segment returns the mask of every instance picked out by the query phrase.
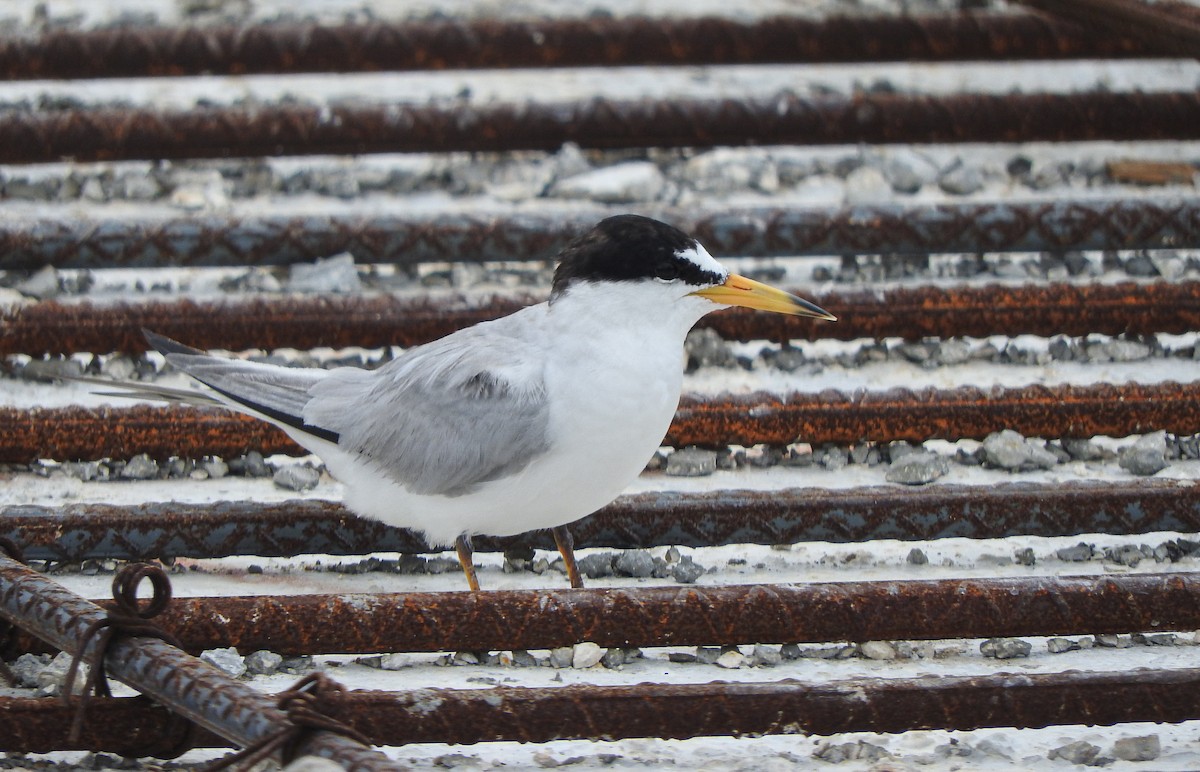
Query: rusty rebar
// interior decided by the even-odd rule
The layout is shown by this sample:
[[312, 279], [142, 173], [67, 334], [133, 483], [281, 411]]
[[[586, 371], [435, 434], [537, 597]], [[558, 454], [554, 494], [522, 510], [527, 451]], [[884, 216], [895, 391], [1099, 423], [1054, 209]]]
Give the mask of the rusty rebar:
[[207, 158], [411, 152], [556, 150], [569, 141], [586, 148], [709, 147], [720, 145], [1055, 141], [1196, 139], [1200, 130], [1200, 95], [1194, 91], [1161, 93], [1097, 91], [1065, 94], [1046, 93], [921, 95], [885, 93], [806, 97], [788, 93], [770, 97], [625, 101], [598, 97], [569, 103], [509, 103], [455, 106], [338, 103], [205, 107], [174, 111], [109, 106], [53, 111], [14, 109], [0, 114], [0, 163], [153, 159]]
[[[796, 681], [608, 686], [574, 685], [548, 688], [422, 689], [407, 692], [351, 691], [329, 697], [330, 714], [384, 746], [426, 742], [462, 744], [497, 741], [539, 743], [567, 739], [609, 740], [638, 737], [681, 739], [704, 736], [749, 736], [801, 733], [822, 736], [851, 732], [895, 733], [923, 729], [968, 730], [990, 727], [1036, 728], [1071, 723], [1104, 726], [1129, 722], [1177, 723], [1200, 717], [1200, 669], [1086, 673], [1010, 674], [806, 682]], [[68, 747], [60, 727], [35, 700], [4, 700], [0, 709], [13, 718], [14, 734], [0, 748], [26, 752], [52, 744], [59, 749]], [[121, 705], [129, 699], [95, 700], [97, 710], [109, 709], [138, 721], [147, 707]], [[121, 738], [109, 736], [91, 750], [114, 752], [125, 745]]]
[[[140, 354], [148, 348], [142, 329], [150, 329], [197, 347], [238, 350], [290, 348], [412, 346], [425, 343], [481, 321], [498, 318], [545, 298], [545, 292], [482, 296], [456, 293], [438, 297], [404, 298], [390, 295], [340, 296], [253, 295], [216, 301], [188, 299], [123, 303], [42, 301], [0, 310], [0, 354], [54, 355], [87, 352]], [[698, 326], [714, 329], [726, 340], [790, 342], [830, 338], [842, 340], [1006, 335], [1073, 336], [1178, 334], [1200, 329], [1200, 281], [1175, 282], [891, 287], [881, 291], [843, 290], [815, 293], [803, 287], [795, 290], [839, 316], [838, 324], [733, 309], [703, 318]]]
[[1038, 577], [763, 585], [646, 587], [623, 589], [557, 590], [178, 598], [156, 622], [179, 637], [188, 651], [234, 646], [245, 653], [265, 649], [284, 655], [413, 651], [482, 651], [554, 648], [589, 641], [604, 647], [639, 647], [1002, 637], [1188, 631], [1200, 627], [1200, 577], [1187, 573], [1086, 577]]
[[1016, 0], [1024, 5], [1040, 10], [1053, 17], [1076, 23], [1090, 31], [1097, 37], [1105, 36], [1134, 37], [1153, 49], [1200, 59], [1200, 9], [1193, 3], [1174, 0]]
[[[159, 754], [146, 752], [178, 732], [170, 711], [144, 698], [92, 698], [85, 709], [85, 719], [79, 737], [72, 740], [69, 735], [77, 706], [64, 704], [61, 699], [0, 697], [0, 721], [6, 730], [0, 736], [0, 752], [45, 753], [64, 750], [84, 750], [113, 753], [130, 758], [149, 756], [160, 758], [189, 749], [184, 747], [162, 748]], [[232, 747], [228, 740], [197, 726], [191, 747]]]
[[[937, 485], [918, 489], [894, 486], [841, 489], [793, 488], [766, 491], [730, 490], [705, 493], [660, 492], [622, 496], [593, 515], [570, 525], [577, 547], [642, 548], [673, 545], [695, 547], [735, 543], [784, 544], [814, 541], [845, 543], [877, 539], [928, 540], [957, 537], [981, 539], [1023, 535], [1047, 537], [1102, 533], [1117, 535], [1169, 532], [1200, 533], [1200, 490], [1173, 480], [1140, 480], [1135, 482], [1021, 483], [980, 486]], [[120, 505], [92, 503], [59, 506], [15, 505], [0, 507], [0, 534], [21, 545], [30, 560], [201, 558], [235, 555], [292, 556], [303, 554], [367, 555], [380, 552], [419, 553], [432, 551], [419, 534], [353, 515], [339, 503], [314, 499], [283, 502], [224, 501], [201, 504], [167, 502]], [[548, 531], [503, 538], [478, 535], [472, 539], [476, 552], [495, 552], [519, 546], [556, 550]]]
[[[233, 679], [215, 667], [192, 657], [158, 639], [141, 637], [117, 638], [109, 645], [105, 659], [108, 675], [129, 685], [198, 724], [241, 745], [248, 745], [292, 726], [286, 715], [276, 708], [269, 697]], [[92, 624], [106, 618], [102, 608], [72, 593], [42, 575], [6, 557], [0, 555], [0, 616], [61, 650], [78, 653], [83, 632]], [[398, 767], [383, 755], [338, 735], [322, 731], [309, 734], [303, 744], [308, 753], [323, 756], [357, 770], [393, 770]], [[97, 646], [94, 640], [81, 655], [89, 662], [94, 662]]]
[[837, 16], [819, 19], [784, 16], [747, 20], [718, 17], [667, 18], [601, 17], [520, 20], [460, 19], [402, 23], [382, 21], [354, 24], [276, 23], [247, 26], [118, 27], [88, 30], [53, 29], [37, 36], [0, 36], [0, 79], [60, 79], [233, 74], [654, 65], [710, 65], [878, 61], [927, 61], [1153, 57], [1160, 49], [1125, 35], [1089, 35], [1073, 24], [1055, 21], [1035, 14], [981, 13], [919, 16]]
[[[663, 444], [671, 446], [786, 445], [800, 440], [811, 443], [947, 439], [980, 439], [1007, 427], [1028, 436], [1047, 438], [1106, 436], [1121, 437], [1161, 430], [1183, 435], [1200, 433], [1200, 403], [1195, 398], [1196, 383], [1161, 382], [1148, 384], [1133, 383], [982, 388], [966, 386], [948, 390], [935, 389], [848, 393], [831, 390], [815, 393], [721, 395], [713, 397], [684, 396]], [[176, 455], [195, 458], [211, 455], [230, 458], [252, 451], [301, 455], [306, 453], [280, 430], [254, 418], [216, 408], [138, 405], [131, 407], [0, 408], [0, 424], [10, 428], [0, 439], [0, 462], [30, 463], [38, 459], [71, 460], [127, 459], [144, 452], [160, 460]]]
[[[570, 238], [614, 211], [600, 208], [582, 213], [472, 213], [363, 216], [359, 215], [228, 217], [204, 216], [163, 219], [22, 218], [0, 221], [0, 270], [32, 270], [46, 265], [78, 269], [125, 267], [288, 265], [350, 251], [360, 263], [390, 263], [405, 267], [427, 262], [543, 261], [552, 259]], [[1152, 197], [962, 202], [907, 205], [890, 203], [833, 207], [724, 209], [705, 211], [646, 208], [646, 213], [669, 221], [698, 237], [715, 256], [769, 256], [1119, 249], [1183, 248], [1200, 246], [1200, 204], [1194, 196], [1156, 196]]]
[[696, 736], [795, 733], [825, 735], [856, 731], [900, 732], [918, 729], [973, 729], [991, 726], [1037, 727], [1074, 723], [1103, 725], [1135, 721], [1179, 722], [1200, 717], [1200, 670], [1035, 674], [812, 682], [723, 683], [638, 686], [571, 686], [531, 690], [507, 687], [467, 691], [430, 689], [399, 695], [367, 692], [338, 698], [348, 703], [342, 717], [351, 719], [371, 737], [405, 738], [409, 743], [448, 737], [451, 743], [490, 740], [545, 741], [570, 738], [603, 739], [631, 736], [683, 739]]

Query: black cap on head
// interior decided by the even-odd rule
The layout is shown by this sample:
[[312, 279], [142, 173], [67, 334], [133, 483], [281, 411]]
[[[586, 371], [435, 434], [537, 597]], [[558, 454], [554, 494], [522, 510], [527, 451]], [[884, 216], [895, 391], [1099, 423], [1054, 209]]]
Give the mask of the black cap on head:
[[691, 260], [680, 258], [678, 254], [698, 248], [696, 240], [671, 225], [639, 215], [619, 215], [604, 219], [589, 231], [576, 238], [562, 250], [553, 283], [552, 296], [562, 293], [575, 281], [635, 281], [657, 278], [667, 280], [678, 279], [699, 287], [721, 282], [725, 277], [703, 269]]

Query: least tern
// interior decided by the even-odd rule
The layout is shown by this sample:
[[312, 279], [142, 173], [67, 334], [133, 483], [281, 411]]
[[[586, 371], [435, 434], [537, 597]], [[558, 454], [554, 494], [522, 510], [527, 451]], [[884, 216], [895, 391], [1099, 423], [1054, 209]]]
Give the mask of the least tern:
[[422, 532], [432, 548], [454, 546], [471, 590], [479, 590], [469, 542], [473, 534], [504, 536], [551, 528], [573, 587], [582, 586], [567, 525], [611, 502], [642, 470], [660, 444], [677, 409], [682, 387], [684, 339], [692, 326], [709, 311], [736, 306], [834, 321], [835, 317], [807, 300], [729, 272], [694, 239], [675, 227], [643, 216], [622, 215], [605, 219], [561, 250], [549, 300], [413, 348], [380, 368], [292, 368], [215, 356], [148, 332], [147, 337], [172, 365], [209, 388], [208, 397], [160, 388], [158, 396], [219, 404], [273, 423], [318, 457], [343, 485], [346, 506], [358, 515]]

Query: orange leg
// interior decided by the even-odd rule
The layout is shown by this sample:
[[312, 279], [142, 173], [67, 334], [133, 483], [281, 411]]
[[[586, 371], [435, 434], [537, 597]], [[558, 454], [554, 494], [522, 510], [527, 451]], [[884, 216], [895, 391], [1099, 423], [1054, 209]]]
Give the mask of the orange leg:
[[472, 561], [473, 551], [469, 541], [465, 536], [459, 535], [455, 541], [455, 548], [458, 559], [468, 582], [471, 591], [477, 592], [480, 591], [480, 587], [475, 568]]
[[573, 538], [565, 526], [559, 526], [551, 529], [558, 549], [563, 558], [567, 574], [572, 588], [582, 588], [584, 585], [575, 559]]

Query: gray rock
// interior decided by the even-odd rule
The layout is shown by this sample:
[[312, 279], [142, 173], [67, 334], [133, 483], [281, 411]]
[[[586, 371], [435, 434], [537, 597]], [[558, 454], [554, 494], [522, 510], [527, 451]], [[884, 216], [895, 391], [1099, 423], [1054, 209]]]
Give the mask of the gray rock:
[[893, 660], [897, 658], [897, 650], [892, 644], [886, 641], [867, 641], [859, 645], [859, 651], [866, 659], [888, 661]]
[[874, 203], [889, 200], [892, 196], [892, 186], [882, 171], [872, 166], [862, 166], [848, 173], [845, 179], [845, 200], [847, 204]]
[[279, 468], [273, 475], [273, 481], [276, 486], [287, 490], [302, 491], [314, 488], [319, 482], [320, 474], [316, 469], [302, 464], [293, 464]]
[[723, 653], [719, 656], [715, 662], [716, 666], [725, 669], [739, 669], [747, 664], [747, 657], [738, 651], [730, 650]]
[[685, 341], [685, 349], [688, 359], [688, 371], [701, 367], [731, 367], [736, 364], [736, 359], [728, 343], [714, 330], [710, 328], [697, 328], [689, 332]]
[[613, 570], [616, 575], [640, 578], [650, 577], [654, 571], [654, 561], [652, 555], [647, 550], [626, 550], [621, 552], [613, 563]]
[[850, 454], [846, 448], [838, 446], [828, 445], [814, 453], [814, 459], [820, 466], [829, 471], [836, 471], [844, 468], [849, 464], [850, 458]]
[[982, 444], [982, 451], [985, 462], [993, 466], [1009, 470], [1032, 469], [1050, 469], [1058, 463], [1057, 457], [1042, 445], [1026, 438], [1014, 431], [1006, 429], [989, 435]]
[[530, 667], [538, 665], [538, 659], [527, 650], [523, 649], [512, 650], [513, 665], [519, 667]]
[[801, 349], [786, 344], [777, 351], [772, 351], [769, 357], [769, 363], [774, 368], [788, 373], [795, 372], [809, 361]]
[[1055, 554], [1058, 559], [1067, 562], [1083, 562], [1091, 559], [1094, 554], [1094, 549], [1092, 545], [1081, 542], [1074, 546], [1057, 550]]
[[283, 660], [282, 656], [276, 653], [266, 650], [259, 650], [245, 657], [244, 662], [246, 672], [255, 675], [262, 675], [271, 674], [277, 671]]
[[1070, 651], [1080, 650], [1080, 645], [1076, 642], [1069, 639], [1058, 637], [1052, 637], [1047, 640], [1047, 650], [1051, 653], [1062, 653]]
[[259, 478], [272, 476], [272, 472], [260, 451], [251, 451], [239, 459], [240, 463], [240, 472], [246, 476]]
[[282, 772], [345, 772], [345, 767], [338, 763], [329, 759], [312, 755], [304, 755], [295, 759], [284, 767]]
[[158, 466], [157, 462], [146, 454], [140, 454], [129, 461], [120, 472], [120, 477], [126, 479], [141, 480], [154, 479], [158, 474]]
[[96, 462], [64, 462], [59, 468], [68, 476], [85, 482], [97, 479], [99, 475], [99, 464]]
[[802, 651], [799, 645], [795, 643], [788, 643], [782, 645], [780, 649], [780, 653], [783, 658], [787, 660], [792, 660], [799, 659], [802, 655]]
[[655, 164], [647, 161], [632, 161], [585, 172], [556, 181], [549, 189], [548, 195], [559, 198], [584, 199], [607, 203], [631, 203], [657, 200], [667, 189], [667, 180]]
[[705, 569], [694, 562], [690, 556], [684, 556], [679, 563], [673, 565], [670, 570], [671, 576], [678, 582], [684, 584], [694, 583], [705, 573]]
[[1140, 361], [1149, 358], [1152, 352], [1149, 346], [1139, 341], [1115, 339], [1104, 343], [1102, 347], [1109, 360], [1116, 362]]
[[550, 652], [549, 662], [552, 667], [561, 669], [571, 667], [574, 659], [574, 647], [567, 646], [553, 649]]
[[1049, 750], [1047, 758], [1051, 760], [1062, 759], [1072, 764], [1083, 765], [1088, 765], [1096, 758], [1100, 751], [1099, 747], [1085, 741], [1078, 741]]
[[1137, 546], [1133, 545], [1122, 545], [1118, 547], [1110, 547], [1104, 549], [1104, 555], [1105, 559], [1120, 565], [1125, 565], [1131, 567], [1136, 567], [1143, 559], [1147, 557], [1143, 551]]
[[999, 659], [1027, 658], [1032, 650], [1032, 645], [1024, 640], [1013, 638], [994, 638], [980, 643], [980, 651], [984, 656]]
[[892, 463], [885, 476], [886, 481], [908, 485], [922, 485], [930, 483], [946, 475], [950, 469], [950, 463], [946, 458], [936, 454], [923, 450], [904, 454], [901, 459]]
[[[36, 672], [35, 679], [39, 695], [46, 696], [63, 694], [73, 657], [65, 652], [58, 652], [46, 665]], [[89, 666], [81, 663], [73, 688], [76, 693], [81, 692], [87, 679]]]
[[756, 644], [750, 657], [750, 662], [752, 666], [761, 667], [774, 667], [781, 663], [783, 658], [779, 650], [774, 647], [760, 644]]
[[688, 447], [676, 451], [668, 457], [665, 474], [669, 476], [694, 477], [712, 475], [716, 470], [716, 452], [700, 448]]
[[936, 354], [937, 361], [943, 365], [954, 365], [963, 364], [971, 360], [971, 350], [969, 344], [961, 339], [955, 338], [942, 341], [937, 345]]
[[234, 647], [206, 650], [201, 653], [199, 658], [223, 671], [234, 678], [239, 677], [247, 672], [247, 666], [244, 659]]
[[1126, 761], [1147, 761], [1157, 759], [1161, 753], [1160, 740], [1158, 734], [1138, 737], [1123, 738], [1114, 742], [1112, 753], [1116, 758]]
[[290, 265], [287, 286], [288, 292], [331, 293], [356, 293], [362, 291], [362, 283], [355, 266], [354, 257], [347, 252], [325, 259], [320, 259], [310, 264], [302, 263]]
[[312, 655], [297, 655], [299, 656], [286, 657], [279, 667], [279, 671], [285, 673], [294, 674], [314, 669], [314, 661]]
[[593, 642], [582, 642], [574, 646], [572, 653], [571, 666], [576, 669], [584, 669], [589, 668], [600, 663], [607, 651]]
[[912, 565], [924, 565], [928, 564], [928, 558], [926, 554], [923, 550], [913, 547], [907, 555], [906, 561]]
[[1063, 449], [1073, 458], [1078, 460], [1087, 461], [1100, 460], [1103, 456], [1103, 452], [1099, 445], [1098, 445], [1090, 439], [1074, 438], [1064, 438], [1060, 440]]
[[613, 647], [607, 650], [604, 654], [601, 660], [604, 667], [608, 669], [617, 669], [624, 665], [626, 661], [626, 657], [625, 653], [622, 649]]
[[982, 172], [975, 166], [960, 163], [942, 174], [938, 182], [942, 190], [953, 195], [968, 195], [978, 191], [984, 187], [985, 182]]
[[1141, 437], [1131, 446], [1122, 449], [1118, 455], [1119, 465], [1133, 474], [1140, 476], [1151, 476], [1167, 467], [1166, 453], [1167, 449], [1164, 432], [1156, 432]]
[[716, 663], [719, 658], [724, 652], [720, 647], [708, 647], [700, 646], [695, 649], [694, 656], [696, 662], [709, 665]]
[[21, 687], [34, 688], [39, 687], [38, 675], [50, 665], [51, 657], [46, 654], [31, 654], [27, 653], [19, 656], [14, 662], [10, 663], [9, 667], [14, 677], [14, 685]]
[[880, 746], [861, 740], [856, 742], [835, 745], [824, 742], [812, 755], [816, 758], [831, 764], [841, 763], [847, 761], [861, 760], [872, 763], [891, 756], [887, 750]]
[[40, 269], [24, 280], [16, 284], [14, 288], [23, 295], [39, 299], [48, 299], [60, 295], [60, 286], [58, 274], [54, 267], [47, 265]]
[[211, 479], [219, 479], [228, 475], [229, 471], [229, 467], [222, 459], [216, 458], [205, 460], [201, 465], [203, 469]]
[[1019, 565], [1032, 566], [1036, 564], [1036, 556], [1033, 549], [1028, 547], [1014, 551], [1013, 562]]
[[1128, 258], [1124, 263], [1124, 271], [1131, 276], [1147, 278], [1159, 276], [1157, 268], [1152, 260], [1144, 254], [1136, 254]]
[[1132, 644], [1131, 640], [1127, 638], [1123, 638], [1119, 635], [1115, 634], [1097, 634], [1093, 636], [1095, 646], [1102, 648], [1130, 648]]
[[668, 660], [673, 663], [693, 663], [697, 662], [695, 654], [687, 652], [670, 652], [668, 655]]
[[617, 557], [617, 553], [607, 552], [590, 554], [577, 561], [577, 567], [582, 575], [592, 579], [613, 576], [613, 560]]

